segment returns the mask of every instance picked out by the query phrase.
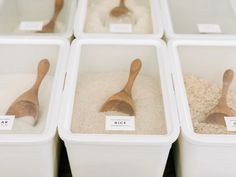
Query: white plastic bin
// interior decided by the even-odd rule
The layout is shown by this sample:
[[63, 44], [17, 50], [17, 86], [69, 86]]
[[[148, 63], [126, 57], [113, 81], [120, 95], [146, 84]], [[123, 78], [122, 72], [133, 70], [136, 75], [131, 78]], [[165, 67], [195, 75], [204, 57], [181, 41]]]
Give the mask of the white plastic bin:
[[[129, 0], [125, 1], [126, 6], [128, 7], [133, 14], [130, 19], [126, 19], [119, 21], [119, 18], [109, 18], [109, 13], [114, 7], [118, 6], [120, 1], [116, 0], [82, 0], [84, 1], [79, 1], [77, 10], [75, 20], [74, 30], [75, 36], [81, 38], [90, 36], [95, 37], [129, 37], [138, 38], [136, 37], [145, 38], [153, 38], [151, 37], [161, 38], [163, 35], [163, 29], [161, 19], [161, 15], [159, 5], [159, 0]], [[130, 25], [131, 22], [134, 25]]]
[[47, 58], [50, 63], [50, 68], [48, 73], [42, 83], [39, 89], [39, 119], [37, 125], [33, 126], [27, 123], [26, 118], [16, 118], [14, 122], [12, 130], [0, 130], [0, 166], [1, 176], [16, 177], [57, 177], [59, 150], [57, 130], [58, 114], [63, 86], [65, 69], [69, 47], [69, 43], [67, 40], [59, 39], [33, 39], [33, 38], [25, 40], [21, 38], [2, 38], [0, 41], [0, 75], [1, 79], [0, 84], [0, 93], [1, 97], [0, 110], [0, 115], [5, 115], [7, 109], [14, 100], [25, 91], [32, 87], [37, 71], [38, 62], [42, 59]]
[[[67, 76], [63, 98], [61, 120], [59, 126], [59, 135], [64, 140], [68, 154], [73, 177], [117, 177], [130, 176], [143, 177], [147, 176], [152, 177], [162, 177], [170, 149], [172, 144], [177, 138], [179, 131], [178, 120], [175, 107], [175, 101], [173, 95], [173, 89], [171, 79], [171, 74], [166, 55], [166, 49], [165, 45], [162, 41], [146, 40], [109, 39], [105, 40], [97, 39], [84, 39], [73, 41]], [[139, 77], [144, 74], [150, 77], [156, 78], [160, 82], [164, 108], [164, 119], [166, 130], [165, 134], [137, 134], [120, 132], [78, 133], [73, 133], [71, 128], [72, 124], [73, 111], [79, 108], [75, 106], [76, 101], [80, 102], [75, 96], [77, 81], [79, 81], [82, 74], [102, 72], [106, 73], [113, 71], [129, 71], [130, 62], [135, 58], [140, 58], [142, 61], [142, 68]], [[97, 100], [92, 96], [88, 96], [87, 99], [92, 100]], [[93, 125], [97, 124], [96, 116]]]
[[60, 13], [56, 22], [56, 25], [54, 33], [36, 33], [38, 27], [38, 31], [42, 25], [42, 23], [45, 24], [50, 20], [53, 14], [54, 10], [54, 4], [55, 0], [16, 0], [12, 1], [6, 0], [1, 0], [0, 3], [0, 35], [25, 35], [48, 36], [53, 36], [69, 38], [73, 36], [73, 27], [74, 15], [77, 3], [77, 0], [64, 0], [64, 5]]
[[[217, 84], [221, 90], [224, 70], [231, 68], [235, 73], [236, 69], [236, 41], [218, 40], [172, 40], [169, 44], [169, 51], [171, 54], [171, 61], [173, 68], [173, 74], [177, 99], [178, 109], [181, 128], [181, 134], [175, 148], [175, 160], [177, 175], [179, 177], [220, 177], [224, 176], [231, 177], [236, 177], [235, 166], [236, 160], [236, 137], [235, 133], [229, 134], [224, 133], [219, 135], [218, 132], [198, 132], [196, 128], [197, 123], [194, 126], [193, 112], [190, 113], [191, 109], [198, 106], [192, 104], [192, 98], [187, 90], [185, 77], [190, 74], [207, 80], [212, 83]], [[195, 90], [194, 93], [197, 93], [195, 99], [201, 100], [206, 98], [202, 95], [202, 91]], [[230, 87], [230, 89], [235, 92], [236, 90], [236, 82], [235, 77]], [[205, 91], [209, 93], [215, 91], [211, 89], [209, 84]], [[203, 109], [207, 109], [209, 102], [205, 101]], [[223, 127], [218, 125], [214, 130], [219, 131]], [[200, 84], [194, 82], [192, 88]], [[230, 105], [230, 98], [228, 95], [228, 105]], [[206, 87], [199, 86], [200, 89], [204, 89]], [[212, 125], [207, 127], [209, 131]], [[206, 97], [210, 96], [208, 93]], [[217, 101], [213, 104], [216, 105]], [[209, 108], [212, 109], [213, 105]], [[220, 95], [220, 90], [218, 94]]]
[[166, 36], [170, 39], [175, 38], [203, 38], [210, 39], [208, 38], [224, 39], [228, 38], [229, 39], [236, 38], [236, 27], [235, 23], [236, 17], [236, 0], [181, 0], [177, 1], [173, 0], [162, 0], [161, 4], [163, 15], [163, 22]]

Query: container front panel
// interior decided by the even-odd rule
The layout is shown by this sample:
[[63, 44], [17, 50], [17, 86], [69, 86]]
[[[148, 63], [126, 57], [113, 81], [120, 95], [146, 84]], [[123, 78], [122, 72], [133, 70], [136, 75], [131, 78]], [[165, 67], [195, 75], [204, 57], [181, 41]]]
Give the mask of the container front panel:
[[66, 144], [67, 148], [71, 167], [72, 171], [73, 177], [112, 177], [122, 177], [126, 176], [145, 177], [147, 176], [152, 177], [162, 177], [164, 170], [170, 147], [170, 146], [147, 147], [145, 146], [115, 146], [87, 145], [72, 145]]
[[1, 155], [0, 162], [0, 166], [1, 176], [10, 177], [57, 177], [58, 160], [56, 156], [57, 150], [57, 144], [55, 140], [54, 141], [40, 145], [37, 146], [33, 145], [22, 145], [18, 144], [12, 145], [1, 145], [0, 150], [0, 157]]
[[235, 146], [224, 146], [216, 145], [202, 146], [197, 144], [193, 144], [187, 141], [181, 136], [176, 144], [175, 150], [175, 154], [179, 154], [175, 158], [175, 165], [176, 169], [177, 177], [207, 177], [212, 176], [217, 177], [221, 177], [225, 176], [230, 177], [235, 177], [236, 173], [235, 172], [236, 155], [235, 150]]

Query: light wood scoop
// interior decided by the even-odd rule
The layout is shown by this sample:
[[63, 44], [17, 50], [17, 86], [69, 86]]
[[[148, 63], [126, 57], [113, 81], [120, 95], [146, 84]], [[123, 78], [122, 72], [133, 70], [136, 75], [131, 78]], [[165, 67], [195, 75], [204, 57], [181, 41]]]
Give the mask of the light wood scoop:
[[6, 115], [15, 115], [16, 118], [18, 118], [26, 116], [32, 116], [34, 119], [34, 126], [36, 125], [38, 121], [39, 107], [38, 94], [39, 88], [41, 83], [48, 71], [50, 66], [49, 61], [46, 59], [44, 59], [40, 61], [38, 65], [38, 71], [37, 78], [32, 88], [25, 92], [16, 99], [12, 104], [7, 111]]
[[110, 11], [110, 15], [115, 17], [119, 17], [126, 14], [130, 11], [126, 6], [124, 0], [120, 0], [120, 2], [119, 6], [118, 6], [114, 8]]
[[55, 0], [54, 14], [53, 15], [50, 21], [45, 25], [44, 25], [42, 30], [37, 32], [41, 33], [50, 33], [54, 32], [55, 28], [56, 21], [58, 16], [62, 9], [64, 4], [64, 0]]
[[135, 59], [132, 63], [131, 65], [129, 78], [128, 81], [123, 89], [119, 92], [110, 97], [103, 105], [100, 110], [100, 112], [114, 111], [121, 112], [127, 114], [128, 114], [131, 116], [135, 115], [133, 99], [132, 100], [132, 95], [131, 93], [133, 84], [141, 68], [142, 64], [140, 59]]
[[225, 122], [224, 117], [230, 117], [235, 115], [235, 111], [227, 105], [227, 96], [230, 84], [231, 84], [234, 76], [234, 72], [230, 69], [229, 69], [224, 72], [223, 81], [223, 83], [222, 94], [219, 100], [218, 99], [218, 104], [207, 114], [206, 118], [206, 122], [208, 123], [222, 125], [226, 126]]

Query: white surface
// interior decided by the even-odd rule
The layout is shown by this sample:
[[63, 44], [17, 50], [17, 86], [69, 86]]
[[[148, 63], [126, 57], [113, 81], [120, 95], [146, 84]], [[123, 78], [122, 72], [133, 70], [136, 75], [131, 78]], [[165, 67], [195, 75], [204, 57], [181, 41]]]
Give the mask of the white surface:
[[[235, 14], [236, 1], [234, 0], [178, 0], [180, 1], [172, 0], [161, 0], [162, 14], [164, 27], [165, 29], [165, 33], [168, 39], [172, 39], [176, 38], [180, 39], [187, 38], [193, 38], [195, 39], [200, 38], [211, 39], [209, 38], [222, 39], [236, 39], [236, 12]], [[221, 33], [213, 34], [212, 33], [208, 34], [203, 34], [198, 31], [198, 24], [218, 24], [221, 29]]]
[[[73, 176], [94, 177], [119, 177], [130, 176], [141, 177], [145, 176], [154, 177], [161, 177], [163, 173], [170, 148], [172, 144], [176, 139], [179, 131], [176, 109], [175, 108], [170, 69], [167, 64], [169, 59], [166, 56], [166, 49], [164, 43], [160, 41], [148, 40], [131, 40], [123, 39], [97, 40], [88, 39], [73, 42], [70, 60], [68, 66], [67, 80], [63, 96], [63, 101], [61, 119], [59, 126], [59, 131], [60, 137], [64, 140], [68, 154]], [[141, 72], [154, 77], [159, 78], [162, 86], [163, 101], [164, 103], [166, 124], [168, 133], [165, 135], [121, 135], [117, 134], [113, 135], [103, 134], [74, 134], [70, 132], [74, 100], [77, 81], [78, 73], [104, 71], [122, 71], [133, 59], [138, 57], [142, 58], [143, 63]], [[100, 52], [105, 50], [108, 52]]]
[[64, 0], [64, 6], [62, 10], [59, 15], [57, 20], [55, 33], [35, 33], [35, 31], [30, 31], [32, 32], [27, 31], [24, 33], [18, 29], [19, 24], [23, 21], [41, 21], [46, 22], [50, 20], [53, 14], [54, 10], [54, 0], [39, 0], [41, 1], [35, 0], [4, 0], [1, 6], [0, 3], [0, 27], [1, 25], [0, 31], [0, 35], [24, 35], [49, 36], [53, 36], [69, 38], [73, 35], [72, 30], [74, 18], [75, 9], [77, 4], [77, 0]]
[[[139, 19], [137, 24], [133, 28], [134, 33], [122, 34], [124, 33], [119, 34], [109, 32], [109, 28], [104, 28], [101, 19], [107, 21], [106, 13], [110, 12], [108, 8], [112, 8], [113, 6], [118, 4], [120, 2], [117, 0], [97, 0], [93, 2], [98, 3], [103, 2], [108, 7], [104, 9], [102, 5], [99, 9], [97, 6], [92, 7], [99, 10], [92, 10], [88, 17], [87, 13], [89, 12], [88, 9], [89, 0], [85, 0], [80, 2], [79, 0], [75, 19], [74, 30], [75, 36], [82, 38], [91, 36], [96, 37], [119, 37], [124, 36], [134, 38], [140, 37], [143, 38], [161, 38], [163, 35], [163, 29], [161, 19], [159, 0], [131, 0], [127, 1], [127, 6], [130, 2], [131, 5], [137, 3], [137, 7], [135, 10], [136, 15], [138, 15]], [[147, 20], [148, 17], [141, 15], [144, 11], [143, 7], [146, 7], [150, 8], [150, 18], [152, 19]], [[146, 30], [147, 26], [151, 22], [151, 29]], [[96, 15], [95, 11], [103, 14], [100, 16]], [[88, 23], [92, 18], [93, 23]], [[86, 29], [90, 29], [90, 31], [86, 33]], [[149, 34], [144, 34], [148, 32]]]
[[[173, 75], [176, 93], [178, 109], [181, 127], [181, 135], [176, 146], [175, 151], [176, 151], [175, 156], [177, 175], [179, 177], [210, 177], [208, 176], [221, 177], [223, 176], [232, 177], [236, 176], [235, 170], [236, 156], [236, 145], [235, 143], [236, 135], [220, 135], [198, 134], [194, 133], [187, 99], [183, 79], [183, 74], [189, 74], [202, 77], [217, 84], [222, 84], [222, 74], [226, 69], [230, 68], [236, 72], [236, 41], [216, 40], [211, 41], [209, 40], [202, 41], [198, 40], [177, 40], [169, 42], [169, 52], [171, 55], [171, 61], [173, 68]], [[232, 90], [236, 91], [236, 83], [234, 78], [231, 87]]]
[[[21, 92], [20, 89], [25, 89], [31, 84], [22, 78], [12, 76], [16, 76], [16, 74], [29, 75], [35, 74], [35, 70], [37, 71], [38, 62], [43, 58], [48, 58], [50, 65], [50, 69], [48, 74], [54, 81], [48, 80], [52, 85], [52, 89], [45, 92], [52, 93], [44, 99], [48, 102], [40, 106], [48, 106], [45, 110], [45, 123], [40, 131], [35, 135], [33, 131], [27, 130], [22, 131], [29, 131], [23, 134], [21, 133], [17, 133], [11, 134], [6, 132], [3, 134], [0, 133], [0, 166], [1, 176], [18, 177], [57, 177], [57, 163], [58, 139], [56, 132], [58, 114], [60, 99], [60, 95], [62, 91], [64, 78], [67, 53], [69, 49], [69, 45], [68, 41], [57, 39], [34, 39], [29, 38], [26, 40], [11, 38], [6, 39], [2, 38], [0, 41], [0, 74], [1, 78], [0, 85], [0, 93], [6, 92], [8, 94], [0, 96], [2, 100], [9, 101], [8, 104]], [[7, 105], [4, 105], [1, 101], [1, 108], [4, 106], [7, 110]], [[15, 90], [10, 96], [9, 91]], [[7, 92], [2, 90], [9, 88]], [[0, 113], [5, 112], [2, 108]], [[5, 96], [9, 96], [12, 98], [9, 98]], [[25, 76], [24, 79], [28, 79]]]
[[4, 2], [4, 0], [0, 0], [0, 10]]

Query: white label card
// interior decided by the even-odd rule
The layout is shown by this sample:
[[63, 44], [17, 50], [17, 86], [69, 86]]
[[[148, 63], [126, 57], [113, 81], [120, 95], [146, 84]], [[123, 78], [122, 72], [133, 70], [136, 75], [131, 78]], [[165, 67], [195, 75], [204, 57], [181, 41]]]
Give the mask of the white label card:
[[133, 116], [106, 116], [106, 124], [105, 126], [106, 130], [110, 130], [131, 131], [135, 131], [135, 117]]
[[19, 26], [19, 30], [26, 31], [41, 31], [43, 28], [43, 21], [22, 21]]
[[200, 33], [222, 33], [220, 26], [221, 25], [215, 24], [198, 24], [198, 29]]
[[226, 125], [228, 131], [236, 131], [236, 117], [224, 117]]
[[13, 115], [0, 115], [0, 130], [12, 130], [13, 124], [14, 124], [15, 116]]
[[132, 24], [117, 24], [111, 23], [110, 26], [110, 32], [117, 33], [131, 33], [132, 31]]

